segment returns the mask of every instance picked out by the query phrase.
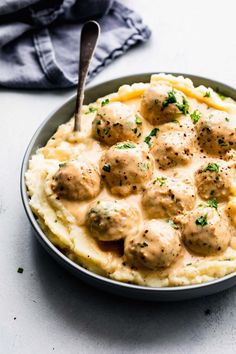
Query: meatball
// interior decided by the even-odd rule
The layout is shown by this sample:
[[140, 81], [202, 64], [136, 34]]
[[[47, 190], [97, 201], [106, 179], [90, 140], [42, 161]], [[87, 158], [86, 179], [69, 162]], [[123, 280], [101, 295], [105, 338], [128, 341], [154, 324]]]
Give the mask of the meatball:
[[93, 237], [101, 241], [113, 241], [122, 239], [129, 235], [132, 236], [136, 235], [139, 231], [139, 222], [140, 218], [138, 210], [134, 208], [125, 202], [119, 201], [113, 201], [110, 200], [106, 201], [98, 201], [91, 205], [88, 211], [86, 219], [86, 224], [88, 229]]
[[140, 110], [141, 115], [146, 119], [153, 125], [164, 123], [172, 120], [181, 114], [187, 114], [189, 106], [185, 96], [182, 92], [175, 90], [171, 87], [167, 85], [161, 84], [160, 85], [152, 86], [147, 89], [144, 93], [143, 97], [141, 101]]
[[60, 164], [58, 170], [55, 174], [52, 179], [52, 183], [51, 187], [54, 192], [60, 197], [69, 200], [76, 200], [81, 201], [91, 199], [95, 197], [99, 194], [101, 186], [100, 185], [100, 175], [98, 170], [92, 163], [85, 161], [75, 160], [66, 163]]
[[193, 156], [194, 146], [194, 134], [190, 131], [185, 133], [184, 131], [178, 130], [173, 130], [171, 131], [166, 131], [162, 132], [160, 131], [151, 149], [151, 152], [160, 168], [165, 169], [175, 166], [179, 164], [186, 164], [190, 162]]
[[231, 237], [231, 229], [225, 217], [221, 217], [216, 209], [212, 208], [198, 208], [191, 212], [183, 218], [182, 225], [182, 238], [185, 245], [193, 252], [204, 256], [213, 255], [224, 251], [228, 247]]
[[122, 103], [118, 102], [114, 102], [103, 106], [98, 109], [96, 116], [92, 124], [92, 133], [93, 137], [100, 141], [109, 145], [112, 145], [120, 141], [129, 140], [133, 141], [137, 141], [141, 135], [142, 129], [142, 119], [138, 113], [135, 114], [130, 107]]
[[206, 149], [208, 153], [215, 154], [221, 154], [231, 149], [236, 149], [236, 134], [235, 127], [233, 124], [233, 119], [227, 116], [227, 113], [220, 111], [214, 111], [214, 112], [200, 119], [197, 125], [198, 139], [201, 146]]
[[103, 178], [109, 187], [112, 194], [116, 194], [122, 196], [126, 196], [133, 192], [140, 190], [144, 183], [150, 179], [153, 173], [154, 163], [152, 156], [143, 148], [131, 142], [126, 142], [118, 143], [105, 152], [100, 161], [102, 178]]
[[181, 116], [177, 118], [179, 119], [175, 119], [168, 123], [162, 124], [160, 127], [160, 133], [178, 131], [182, 132], [186, 132], [187, 130], [188, 134], [190, 134], [195, 136], [196, 135], [195, 131], [195, 127], [190, 117], [188, 116]]
[[193, 209], [195, 202], [196, 197], [195, 194], [195, 190], [193, 184], [188, 180], [183, 181], [176, 179], [164, 177], [158, 177], [149, 185], [143, 194], [142, 201], [142, 205], [145, 210], [146, 214], [151, 218], [166, 218], [176, 216], [180, 214]]
[[232, 182], [233, 184], [232, 173], [233, 173], [232, 168], [227, 165], [224, 161], [216, 162], [218, 163], [207, 163], [200, 167], [195, 173], [195, 179], [198, 192], [201, 198], [206, 200], [213, 197], [220, 201], [226, 200], [229, 196], [231, 190]]
[[167, 223], [163, 221], [152, 220], [145, 223], [143, 232], [135, 236], [129, 235], [125, 240], [125, 246], [124, 250], [125, 256], [128, 262], [133, 266], [140, 267], [144, 267], [153, 270], [160, 268], [164, 268], [168, 267], [175, 261], [181, 250], [181, 246], [179, 236], [180, 236], [179, 231], [174, 229]]

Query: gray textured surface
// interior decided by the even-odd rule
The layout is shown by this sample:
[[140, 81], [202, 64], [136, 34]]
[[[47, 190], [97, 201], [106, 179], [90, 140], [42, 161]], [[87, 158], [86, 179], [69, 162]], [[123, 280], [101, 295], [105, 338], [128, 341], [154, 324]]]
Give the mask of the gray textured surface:
[[[0, 115], [1, 119], [0, 140], [1, 147], [0, 154], [1, 167], [0, 172], [0, 231], [1, 243], [0, 266], [0, 354], [53, 353], [185, 353], [234, 353], [236, 342], [236, 288], [214, 296], [181, 303], [146, 303], [124, 299], [100, 292], [85, 285], [66, 272], [50, 258], [36, 241], [24, 212], [19, 195], [19, 173], [22, 157], [30, 137], [47, 114], [73, 92], [17, 92], [0, 90]], [[214, 2], [214, 17], [211, 11], [213, 2], [198, 1], [194, 3], [182, 0], [177, 2], [149, 1], [148, 6], [145, 0], [130, 0], [126, 3], [136, 6], [153, 30], [153, 36], [150, 42], [131, 51], [99, 75], [94, 82], [99, 82], [113, 77], [142, 71], [163, 70], [192, 72], [194, 74], [205, 75], [232, 85], [236, 87], [235, 61], [236, 39], [231, 37], [235, 30], [235, 17], [234, 1]], [[16, 273], [19, 266], [24, 268], [23, 274]], [[217, 45], [218, 40], [222, 40], [221, 45]]]

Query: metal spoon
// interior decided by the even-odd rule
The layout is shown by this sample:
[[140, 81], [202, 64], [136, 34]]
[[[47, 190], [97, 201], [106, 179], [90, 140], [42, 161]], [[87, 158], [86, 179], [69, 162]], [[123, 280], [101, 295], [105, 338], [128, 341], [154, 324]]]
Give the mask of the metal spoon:
[[81, 113], [81, 108], [83, 103], [84, 97], [84, 89], [85, 83], [87, 76], [89, 67], [97, 42], [100, 32], [100, 28], [99, 24], [95, 21], [87, 21], [83, 26], [81, 31], [80, 48], [80, 60], [79, 64], [78, 83], [77, 92], [76, 105], [75, 112], [74, 131], [81, 131], [81, 121], [80, 117]]

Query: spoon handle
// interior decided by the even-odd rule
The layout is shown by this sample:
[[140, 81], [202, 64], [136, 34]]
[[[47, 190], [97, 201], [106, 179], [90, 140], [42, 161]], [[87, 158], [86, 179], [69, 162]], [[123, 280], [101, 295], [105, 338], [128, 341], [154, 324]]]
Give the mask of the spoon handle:
[[81, 124], [80, 113], [84, 98], [84, 88], [88, 72], [89, 67], [96, 45], [100, 32], [100, 28], [99, 24], [95, 21], [87, 21], [83, 26], [81, 31], [80, 48], [80, 53], [79, 72], [78, 79], [77, 96], [76, 101], [75, 116], [74, 131], [81, 131]]

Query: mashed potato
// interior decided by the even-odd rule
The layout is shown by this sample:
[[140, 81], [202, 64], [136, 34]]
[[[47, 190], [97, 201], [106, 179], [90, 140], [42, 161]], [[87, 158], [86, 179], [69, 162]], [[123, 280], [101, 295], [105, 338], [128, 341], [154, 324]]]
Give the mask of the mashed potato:
[[[101, 98], [87, 106], [83, 106], [82, 122], [83, 132], [73, 133], [73, 118], [67, 123], [60, 126], [44, 147], [40, 148], [31, 158], [25, 178], [28, 190], [29, 202], [40, 226], [50, 240], [71, 260], [96, 273], [119, 281], [154, 287], [178, 286], [203, 283], [236, 271], [236, 189], [235, 178], [236, 104], [231, 98], [222, 98], [210, 88], [200, 86], [195, 88], [189, 79], [170, 75], [158, 74], [151, 77], [150, 83], [139, 83], [121, 86], [117, 92]], [[225, 128], [219, 127], [216, 116], [222, 120]], [[174, 142], [173, 136], [181, 137], [177, 146]], [[219, 225], [227, 231], [222, 235]], [[224, 198], [219, 197], [227, 189]], [[182, 161], [185, 156], [192, 157]]]

